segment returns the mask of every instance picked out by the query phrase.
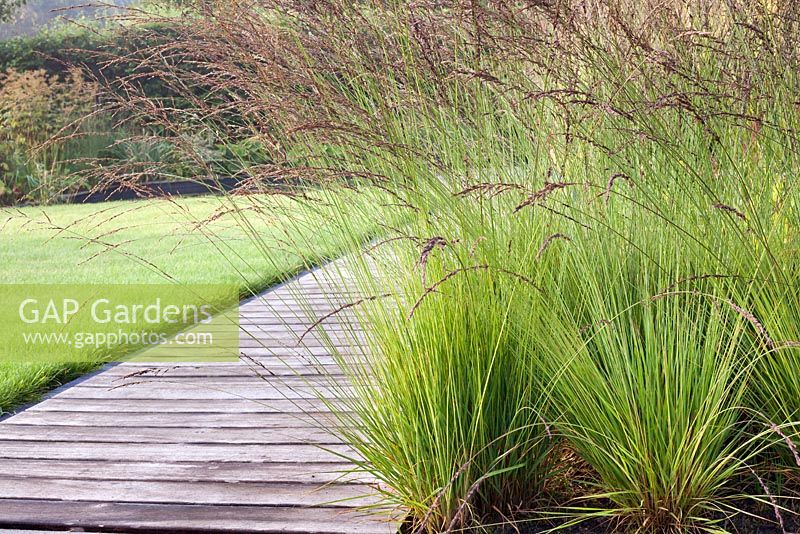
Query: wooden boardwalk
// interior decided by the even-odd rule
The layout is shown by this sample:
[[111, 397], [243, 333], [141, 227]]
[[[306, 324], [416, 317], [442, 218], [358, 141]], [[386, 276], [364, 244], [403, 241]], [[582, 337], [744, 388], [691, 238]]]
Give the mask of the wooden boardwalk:
[[103, 371], [61, 389], [43, 401], [0, 423], [0, 533], [12, 528], [130, 532], [238, 532], [391, 533], [398, 527], [388, 519], [389, 515], [377, 516], [356, 509], [375, 502], [374, 489], [365, 475], [353, 473], [343, 457], [353, 452], [328, 431], [334, 423], [326, 402], [319, 395], [329, 397], [348, 388], [327, 346], [332, 341], [341, 352], [358, 356], [357, 333], [335, 318], [325, 322], [325, 332], [308, 335], [299, 346], [298, 338], [315, 320], [353, 298], [345, 292], [335, 263], [246, 301], [240, 308], [242, 360], [238, 363], [168, 364], [125, 363], [107, 367]]

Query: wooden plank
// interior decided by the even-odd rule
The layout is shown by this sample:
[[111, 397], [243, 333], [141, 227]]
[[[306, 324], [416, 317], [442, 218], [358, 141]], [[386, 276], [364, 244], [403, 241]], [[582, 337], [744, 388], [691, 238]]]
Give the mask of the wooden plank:
[[[297, 321], [280, 323], [268, 320], [268, 317], [261, 318], [245, 316], [240, 316], [239, 330], [240, 334], [253, 334], [294, 333], [300, 335], [308, 332], [307, 336], [326, 334], [335, 335], [348, 334], [353, 332], [364, 333], [363, 329], [354, 327], [352, 323], [340, 321], [320, 324], [316, 324], [317, 318], [301, 322]], [[229, 326], [224, 325], [207, 330], [213, 332], [230, 333]]]
[[256, 334], [240, 337], [239, 342], [240, 348], [271, 346], [277, 343], [279, 347], [296, 348], [340, 347], [363, 346], [363, 339], [359, 339], [346, 333], [341, 335], [330, 335], [326, 337], [309, 335], [301, 340], [299, 336], [292, 332], [285, 332], [283, 333], [272, 333], [268, 335]]
[[16, 498], [76, 501], [102, 501], [120, 503], [143, 503], [237, 505], [329, 507], [348, 507], [365, 506], [374, 501], [375, 492], [368, 485], [346, 484], [305, 484], [289, 482], [246, 482], [182, 481], [80, 480], [45, 478], [0, 477], [0, 495], [11, 500]]
[[70, 478], [74, 480], [145, 480], [154, 481], [165, 480], [189, 482], [195, 481], [248, 482], [263, 482], [267, 480], [275, 482], [316, 483], [321, 484], [342, 481], [361, 483], [370, 482], [369, 477], [363, 474], [349, 473], [353, 465], [346, 463], [315, 464], [316, 469], [294, 463], [210, 462], [160, 462], [104, 461], [36, 459], [5, 459], [0, 464], [0, 476], [18, 476], [22, 473], [31, 478]]
[[[264, 369], [249, 362], [226, 363], [209, 362], [205, 364], [192, 363], [173, 365], [161, 363], [152, 365], [133, 363], [122, 363], [103, 372], [100, 376], [114, 380], [129, 376], [136, 378], [137, 373], [142, 377], [162, 377], [166, 378], [185, 377], [244, 377], [257, 378], [265, 373]], [[340, 373], [339, 364], [315, 365], [302, 364], [290, 366], [278, 363], [280, 365], [271, 365], [270, 370], [273, 375], [284, 376], [304, 376], [325, 374], [330, 375]]]
[[[270, 312], [277, 313], [282, 317], [292, 317], [308, 319], [312, 318], [312, 322], [321, 317], [340, 308], [349, 303], [346, 301], [320, 301], [311, 303], [291, 301], [287, 300], [283, 301], [276, 300], [268, 303], [249, 306], [240, 306], [239, 312], [245, 315], [256, 311], [270, 313]], [[344, 314], [349, 312], [352, 317], [355, 313], [346, 309], [336, 314], [340, 313]]]
[[[251, 357], [269, 357], [285, 359], [288, 361], [296, 361], [300, 364], [311, 362], [316, 362], [328, 364], [337, 362], [331, 358], [331, 352], [328, 347], [298, 347], [282, 345], [266, 346], [262, 346], [242, 348], [240, 351], [243, 355]], [[363, 349], [359, 347], [351, 346], [345, 347], [338, 347], [337, 354], [346, 355], [358, 355], [363, 354]], [[168, 357], [174, 352], [171, 349], [170, 352], [164, 351], [164, 355]], [[175, 350], [174, 354], [180, 354], [180, 350]], [[168, 348], [173, 349], [172, 345]]]
[[[247, 356], [263, 356], [298, 359], [298, 363], [304, 363], [300, 358], [310, 359], [314, 362], [318, 357], [320, 361], [330, 361], [331, 352], [328, 347], [308, 347], [296, 346], [293, 344], [282, 344], [275, 342], [274, 344], [265, 346], [258, 346], [250, 348], [244, 348], [239, 352]], [[164, 350], [159, 350], [159, 358], [168, 358], [174, 355], [179, 356], [194, 356], [196, 359], [195, 348], [189, 345], [167, 345], [160, 348]], [[353, 350], [349, 347], [343, 347], [336, 353], [347, 354]], [[144, 362], [147, 355], [146, 353], [140, 353], [135, 356]], [[220, 355], [227, 355], [227, 352], [220, 351]]]
[[325, 322], [331, 322], [357, 319], [358, 315], [357, 312], [351, 308], [342, 308], [346, 303], [337, 303], [337, 305], [331, 305], [323, 307], [306, 308], [304, 309], [295, 305], [280, 305], [272, 304], [247, 307], [239, 307], [240, 317], [255, 317], [261, 314], [268, 318], [278, 319], [285, 323], [299, 322], [304, 323], [311, 324], [323, 319], [325, 316]]
[[[241, 354], [247, 361], [252, 362], [253, 368], [265, 372], [272, 370], [276, 373], [282, 368], [286, 368], [290, 371], [302, 367], [332, 366], [338, 364], [343, 360], [349, 362], [366, 364], [370, 363], [362, 356], [342, 354], [323, 356], [304, 355], [292, 356], [282, 356], [278, 354], [271, 354], [267, 351], [260, 351], [256, 354], [250, 354], [248, 349], [247, 353], [243, 352]], [[149, 366], [159, 365], [166, 366], [178, 366], [189, 363], [195, 363], [196, 359], [191, 352], [172, 352], [171, 354], [160, 356], [158, 361], [149, 360], [144, 358], [126, 360], [131, 363]], [[233, 363], [233, 361], [227, 361], [224, 363]]]
[[86, 412], [74, 411], [70, 412], [26, 410], [4, 421], [3, 425], [10, 423], [38, 425], [87, 426], [103, 427], [130, 427], [149, 426], [163, 428], [234, 428], [271, 427], [284, 428], [293, 426], [315, 426], [334, 423], [334, 416], [328, 412], [306, 413], [282, 413], [264, 414], [250, 413], [240, 414], [218, 413], [194, 413], [189, 417], [184, 413], [152, 413]]
[[[258, 316], [248, 315], [240, 317], [240, 327], [251, 333], [257, 333], [284, 332], [288, 331], [302, 334], [308, 330], [313, 324], [310, 320], [302, 323], [296, 322], [273, 322], [261, 321]], [[343, 332], [365, 332], [360, 326], [352, 323], [336, 321], [330, 322], [326, 321], [320, 326], [314, 327], [312, 331], [315, 335], [323, 332], [336, 333]]]
[[[362, 356], [350, 355], [343, 355], [320, 357], [283, 357], [279, 355], [262, 355], [260, 356], [243, 356], [237, 361], [198, 362], [194, 361], [145, 361], [131, 360], [117, 363], [117, 365], [124, 365], [140, 369], [142, 373], [150, 376], [173, 375], [203, 376], [213, 372], [214, 376], [258, 376], [270, 374], [288, 376], [293, 375], [298, 376], [314, 374], [325, 374], [328, 370], [335, 371], [342, 361], [351, 364], [367, 365], [371, 362]], [[121, 370], [115, 373], [110, 373], [117, 377], [122, 377], [133, 373], [129, 370]], [[215, 372], [212, 366], [223, 366]]]
[[[299, 359], [288, 359], [266, 356], [250, 358], [248, 361], [252, 363], [252, 368], [246, 375], [251, 376], [288, 376], [295, 375], [299, 376], [314, 374], [324, 374], [326, 369], [334, 369], [344, 363], [347, 370], [354, 369], [358, 370], [370, 366], [371, 362], [366, 361], [362, 358], [350, 356], [344, 356], [335, 358], [326, 358], [327, 361], [320, 362], [320, 358]], [[178, 367], [188, 362], [136, 362], [147, 366], [160, 365], [166, 365]], [[209, 371], [189, 371], [184, 375], [193, 376], [201, 376], [208, 375]], [[213, 376], [235, 376], [234, 372], [228, 373], [223, 369]], [[167, 376], [180, 374], [166, 371], [156, 374]], [[239, 373], [240, 377], [244, 373]]]
[[[281, 345], [276, 343], [270, 346], [245, 347], [241, 352], [248, 356], [254, 356], [293, 357], [297, 358], [302, 357], [318, 357], [322, 362], [331, 355], [329, 347], [297, 346], [290, 344]], [[359, 354], [363, 352], [362, 347], [347, 346], [342, 347], [338, 347], [338, 353], [345, 354]], [[170, 354], [165, 351], [165, 354]]]
[[[249, 302], [239, 306], [240, 313], [247, 315], [254, 312], [271, 311], [278, 309], [285, 311], [286, 317], [302, 317], [306, 318], [312, 315], [320, 314], [319, 309], [329, 310], [340, 309], [347, 304], [354, 302], [362, 297], [355, 295], [347, 296], [343, 298], [319, 295], [311, 295], [310, 300], [302, 297], [298, 298], [290, 296], [274, 296], [268, 301]], [[348, 307], [337, 313], [354, 315], [358, 311]]]
[[0, 499], [1, 518], [0, 525], [10, 527], [22, 527], [26, 526], [60, 528], [66, 527], [90, 529], [101, 527], [105, 530], [154, 529], [170, 532], [210, 532], [227, 533], [234, 532], [336, 534], [389, 534], [397, 529], [388, 521], [334, 508], [313, 508], [205, 505], [156, 505], [103, 502], [92, 503], [49, 500]]
[[85, 443], [8, 440], [1, 443], [0, 458], [35, 459], [93, 460], [102, 461], [140, 461], [163, 462], [174, 461], [247, 462], [306, 463], [340, 463], [347, 457], [356, 456], [348, 446], [335, 444], [325, 446], [326, 451], [315, 445], [299, 443], [289, 445], [171, 444]]
[[357, 289], [350, 284], [339, 284], [318, 280], [310, 280], [302, 278], [298, 278], [289, 285], [281, 287], [276, 287], [267, 293], [268, 299], [257, 297], [246, 300], [243, 304], [249, 304], [259, 302], [270, 301], [276, 298], [292, 297], [297, 298], [313, 297], [322, 298], [334, 296], [339, 296], [343, 297], [349, 294], [354, 295], [358, 293]]
[[345, 350], [354, 350], [352, 348], [363, 347], [363, 343], [355, 339], [344, 339], [336, 338], [326, 339], [306, 338], [301, 342], [295, 335], [284, 337], [269, 337], [243, 338], [239, 340], [239, 350], [255, 348], [267, 348], [284, 347], [290, 349], [315, 349], [319, 348], [326, 349], [326, 353], [330, 353], [330, 349], [334, 349], [338, 352]]
[[193, 385], [185, 385], [178, 383], [164, 384], [150, 384], [141, 382], [114, 388], [72, 387], [54, 396], [55, 399], [115, 400], [193, 400], [226, 401], [233, 399], [243, 399], [255, 401], [272, 401], [286, 399], [301, 399], [305, 400], [346, 396], [352, 396], [353, 389], [348, 386], [290, 386], [283, 387], [278, 383], [270, 383], [239, 385], [216, 386], [199, 384]]
[[131, 400], [107, 398], [103, 399], [64, 399], [56, 397], [27, 409], [31, 411], [85, 412], [110, 412], [133, 413], [149, 412], [158, 414], [166, 412], [187, 414], [204, 413], [242, 414], [247, 413], [299, 413], [327, 411], [328, 403], [314, 399], [276, 400], [260, 400], [229, 399], [222, 401], [184, 400], [155, 400], [151, 399]]
[[290, 444], [295, 443], [334, 444], [343, 442], [329, 429], [324, 429], [307, 424], [284, 428], [267, 427], [227, 428], [217, 428], [147, 427], [121, 426], [106, 428], [95, 426], [57, 425], [33, 425], [9, 423], [3, 425], [0, 434], [0, 443], [9, 440], [46, 441], [65, 441], [75, 443], [91, 442], [116, 443], [150, 443], [173, 444], [187, 443], [204, 444]]
[[[242, 325], [250, 324], [277, 325], [307, 328], [322, 319], [322, 314], [303, 314], [287, 313], [283, 310], [277, 312], [266, 307], [248, 309], [240, 312], [239, 318]], [[325, 318], [320, 324], [322, 328], [326, 328], [336, 325], [345, 325], [348, 327], [359, 328], [352, 323], [357, 317], [354, 312], [343, 311]]]
[[274, 376], [266, 375], [263, 379], [259, 377], [223, 376], [219, 377], [215, 376], [149, 377], [126, 379], [119, 380], [112, 377], [104, 377], [100, 380], [74, 386], [74, 388], [104, 390], [134, 388], [160, 388], [164, 389], [173, 387], [185, 389], [190, 388], [218, 388], [222, 389], [243, 387], [262, 388], [278, 388], [286, 381], [286, 388], [305, 387], [309, 388], [326, 387], [338, 387], [352, 383], [347, 375], [321, 375], [307, 375], [302, 377], [286, 376]]
[[76, 385], [72, 388], [100, 388], [105, 389], [121, 387], [138, 387], [142, 385], [150, 387], [160, 387], [164, 388], [176, 386], [189, 387], [208, 387], [245, 386], [278, 387], [283, 386], [290, 387], [306, 387], [329, 386], [348, 382], [349, 378], [343, 374], [315, 374], [300, 376], [289, 375], [279, 376], [266, 375], [258, 376], [254, 374], [247, 376], [216, 376], [209, 374], [198, 376], [173, 376], [168, 374], [160, 376], [136, 376], [129, 378], [110, 376], [102, 373]]
[[[265, 357], [282, 362], [290, 366], [314, 365], [319, 364], [329, 365], [337, 363], [328, 347], [299, 347], [275, 344], [274, 346], [259, 346], [240, 350], [240, 357], [251, 358], [261, 358]], [[157, 364], [168, 365], [172, 362], [166, 360], [172, 357], [196, 357], [191, 346], [182, 346], [171, 345], [162, 347], [169, 350], [159, 351], [158, 360], [148, 362], [146, 353], [136, 354], [136, 360], [128, 359], [133, 363], [142, 365], [152, 363]], [[336, 355], [349, 356], [363, 356], [363, 350], [357, 347], [343, 347], [336, 351]], [[228, 356], [227, 352], [220, 352], [220, 356]], [[186, 360], [186, 363], [192, 363], [196, 360]], [[221, 362], [225, 363], [236, 363], [234, 362]]]

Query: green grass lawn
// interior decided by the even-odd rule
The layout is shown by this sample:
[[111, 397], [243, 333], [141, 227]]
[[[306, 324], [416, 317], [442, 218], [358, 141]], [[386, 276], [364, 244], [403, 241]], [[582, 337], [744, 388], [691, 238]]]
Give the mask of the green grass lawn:
[[[373, 228], [372, 217], [362, 217], [368, 210], [357, 210], [362, 216], [357, 220], [348, 220], [340, 216], [343, 206], [356, 201], [363, 204], [363, 197], [346, 193], [316, 193], [309, 199], [296, 200], [283, 196], [211, 197], [9, 209], [0, 210], [0, 276], [5, 284], [40, 283], [230, 283], [239, 285], [243, 296], [260, 290], [335, 255], [347, 245], [346, 241], [367, 239]], [[0, 410], [5, 411], [37, 398], [44, 391], [90, 370], [97, 363], [51, 364], [14, 364], [0, 362]]]

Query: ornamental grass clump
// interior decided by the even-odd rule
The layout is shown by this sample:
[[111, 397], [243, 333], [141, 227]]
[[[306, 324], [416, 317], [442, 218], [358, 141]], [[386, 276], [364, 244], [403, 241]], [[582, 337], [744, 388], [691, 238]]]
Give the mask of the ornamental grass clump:
[[[432, 212], [427, 224], [407, 223], [391, 238], [378, 239], [368, 247], [367, 261], [352, 259], [348, 268], [366, 294], [377, 296], [354, 308], [365, 329], [367, 353], [381, 357], [371, 358], [367, 366], [344, 357], [339, 360], [357, 394], [346, 401], [343, 434], [359, 453], [356, 463], [379, 480], [388, 500], [405, 510], [407, 526], [413, 532], [437, 532], [460, 529], [482, 522], [495, 522], [541, 505], [544, 488], [554, 469], [552, 449], [558, 443], [546, 418], [543, 376], [528, 356], [528, 349], [515, 334], [514, 319], [527, 302], [526, 293], [538, 290], [535, 282], [510, 268], [498, 268], [498, 255], [511, 255], [519, 262], [531, 261], [538, 250], [527, 244], [511, 253], [487, 244], [484, 223], [472, 200], [463, 203], [462, 209], [440, 214], [431, 211], [440, 203], [439, 194], [452, 198], [440, 182], [431, 184], [428, 197], [416, 199], [419, 208]], [[496, 221], [495, 236], [510, 236], [512, 228], [499, 206], [484, 202], [482, 215]], [[529, 231], [541, 232], [533, 218], [522, 216]]]
[[549, 454], [554, 441], [544, 416], [541, 378], [509, 331], [509, 307], [514, 307], [514, 285], [523, 283], [503, 279], [505, 275], [479, 270], [453, 278], [446, 289], [448, 297], [456, 295], [458, 299], [433, 299], [417, 308], [414, 321], [407, 321], [396, 299], [375, 303], [361, 318], [370, 321], [370, 352], [382, 356], [369, 366], [369, 373], [352, 380], [358, 384], [356, 397], [347, 403], [353, 411], [353, 420], [346, 420], [344, 433], [363, 459], [358, 463], [382, 482], [390, 500], [407, 510], [410, 528], [423, 532], [438, 532], [501, 517], [535, 506], [552, 467]]
[[740, 421], [754, 341], [746, 334], [748, 323], [729, 307], [716, 305], [714, 298], [699, 291], [649, 297], [654, 276], [647, 272], [614, 280], [592, 279], [578, 259], [581, 292], [588, 297], [578, 318], [574, 303], [549, 304], [556, 313], [534, 315], [536, 333], [528, 336], [544, 374], [550, 378], [554, 424], [592, 471], [587, 481], [594, 487], [589, 500], [577, 499], [563, 510], [568, 517], [616, 517], [629, 527], [658, 532], [675, 532], [715, 526], [709, 519], [733, 510], [740, 492], [733, 482], [756, 451]]

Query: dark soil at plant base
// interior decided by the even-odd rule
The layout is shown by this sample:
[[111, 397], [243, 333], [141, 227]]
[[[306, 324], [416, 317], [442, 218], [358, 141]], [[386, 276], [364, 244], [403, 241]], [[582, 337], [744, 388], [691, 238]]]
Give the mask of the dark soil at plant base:
[[[725, 531], [738, 534], [794, 534], [798, 532], [797, 527], [787, 523], [785, 531], [776, 525], [765, 524], [764, 521], [745, 519], [722, 524]], [[626, 530], [622, 529], [615, 529], [609, 525], [608, 521], [587, 521], [577, 526], [556, 530], [555, 534], [615, 534], [635, 531], [635, 529]], [[508, 528], [500, 532], [504, 534], [539, 534], [547, 532], [554, 527], [534, 526], [526, 526], [520, 525], [517, 530]]]
[[[800, 517], [789, 512], [782, 512], [783, 528], [778, 524], [772, 509], [766, 506], [755, 507], [720, 523], [716, 527], [725, 531], [738, 534], [797, 534], [800, 530]], [[561, 529], [554, 532], [568, 534], [612, 534], [634, 532], [636, 529], [620, 526], [618, 521], [605, 519], [591, 519], [574, 526]], [[559, 524], [552, 522], [522, 522], [515, 527], [506, 527], [498, 531], [498, 534], [540, 534], [556, 528]], [[754, 517], [748, 514], [758, 515], [761, 517]]]
[[[776, 512], [776, 508], [770, 504], [770, 497], [760, 497], [760, 501], [753, 499], [742, 499], [733, 505], [742, 512], [726, 519], [719, 515], [720, 521], [713, 527], [736, 534], [800, 534], [800, 483], [793, 469], [787, 470], [765, 468], [764, 472], [770, 472], [770, 492], [774, 495], [783, 495], [778, 500], [780, 521]], [[573, 526], [557, 528], [570, 521], [517, 517], [521, 520], [516, 525], [497, 529], [497, 534], [539, 534], [558, 528], [555, 533], [574, 534], [612, 534], [636, 532], [636, 528], [615, 518], [590, 519]], [[592, 493], [591, 481], [593, 477], [591, 468], [565, 445], [558, 453], [562, 460], [570, 464], [570, 468], [551, 481], [551, 503], [568, 502], [576, 495], [587, 495]], [[747, 476], [733, 483], [740, 495], [756, 495], [763, 492], [764, 487]], [[613, 507], [610, 502], [602, 500], [583, 502], [585, 506], [601, 509]]]
[[[776, 514], [776, 509], [769, 504], [753, 500], [737, 503], [738, 508], [742, 511], [734, 516], [720, 521], [713, 526], [720, 530], [736, 534], [800, 534], [800, 507], [789, 498], [778, 501], [782, 507], [780, 514], [781, 525]], [[573, 526], [558, 528], [569, 521], [551, 520], [519, 517], [519, 522], [514, 525], [488, 531], [498, 534], [539, 534], [554, 530], [558, 534], [623, 534], [636, 531], [635, 527], [614, 518], [605, 518], [589, 519]]]

